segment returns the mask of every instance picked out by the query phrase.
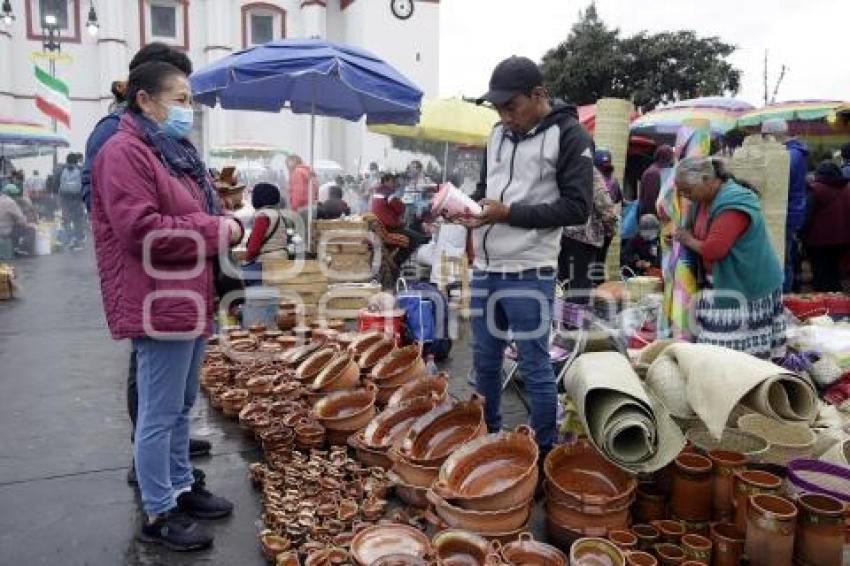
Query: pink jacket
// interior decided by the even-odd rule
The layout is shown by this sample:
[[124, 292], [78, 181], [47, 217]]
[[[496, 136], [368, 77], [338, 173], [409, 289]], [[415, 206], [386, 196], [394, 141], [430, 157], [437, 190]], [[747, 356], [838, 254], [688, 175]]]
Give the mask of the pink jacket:
[[[105, 313], [112, 336], [117, 339], [151, 336], [162, 337], [158, 333], [184, 333], [184, 338], [210, 332], [214, 300], [211, 258], [228, 245], [228, 227], [223, 218], [209, 215], [204, 211], [200, 188], [189, 177], [173, 178], [149, 145], [141, 138], [131, 113], [122, 116], [118, 131], [104, 146], [94, 163], [92, 209], [92, 226]], [[150, 256], [147, 270], [142, 259]]]

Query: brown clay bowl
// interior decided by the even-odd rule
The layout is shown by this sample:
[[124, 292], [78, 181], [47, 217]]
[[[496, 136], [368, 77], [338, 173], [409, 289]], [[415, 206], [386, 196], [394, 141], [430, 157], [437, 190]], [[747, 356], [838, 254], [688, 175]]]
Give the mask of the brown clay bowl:
[[225, 415], [236, 417], [244, 406], [247, 404], [249, 397], [249, 391], [242, 389], [231, 389], [221, 394], [221, 399], [222, 409]]
[[407, 460], [425, 465], [440, 465], [456, 448], [474, 438], [486, 433], [483, 414], [483, 398], [474, 393], [470, 401], [455, 403], [447, 401], [421, 417], [413, 424], [399, 445], [399, 451]]
[[326, 363], [325, 367], [315, 377], [310, 387], [314, 391], [320, 391], [327, 392], [353, 388], [358, 384], [359, 378], [359, 370], [356, 364], [347, 353], [339, 353]]
[[270, 530], [264, 530], [259, 535], [261, 545], [263, 554], [266, 559], [271, 562], [275, 561], [278, 555], [286, 551], [291, 547], [291, 543], [289, 539], [283, 536], [279, 536]]
[[612, 566], [625, 566], [626, 563], [624, 554], [611, 542], [602, 538], [590, 537], [587, 537], [576, 540], [572, 545], [569, 556], [570, 564], [604, 564]]
[[571, 528], [559, 524], [547, 516], [546, 519], [546, 530], [547, 540], [554, 545], [563, 551], [568, 552], [575, 541], [583, 537], [589, 536], [594, 537], [606, 537], [609, 529], [597, 527], [581, 527]]
[[327, 429], [325, 437], [327, 442], [330, 446], [338, 446], [343, 447], [348, 445], [349, 439], [360, 431], [360, 429]]
[[355, 456], [358, 461], [365, 466], [370, 467], [379, 467], [388, 470], [392, 467], [393, 462], [384, 450], [376, 450], [366, 445], [362, 440], [362, 431], [352, 435], [348, 439], [348, 445], [355, 450]]
[[432, 563], [424, 559], [406, 554], [394, 554], [390, 555], [384, 556], [372, 563], [372, 566], [428, 566]]
[[463, 566], [484, 565], [489, 549], [489, 544], [487, 540], [479, 535], [460, 529], [447, 529], [435, 535], [432, 540], [435, 554], [440, 563], [449, 566]]
[[411, 485], [422, 488], [429, 488], [437, 478], [439, 473], [439, 466], [425, 466], [410, 461], [401, 454], [395, 447], [391, 447], [387, 453], [393, 463], [391, 470], [401, 477], [403, 481]]
[[305, 383], [313, 380], [321, 373], [326, 366], [338, 353], [336, 349], [329, 347], [323, 347], [309, 354], [298, 366], [296, 370], [296, 379]]
[[532, 500], [514, 506], [492, 511], [484, 511], [470, 510], [455, 506], [447, 502], [430, 488], [426, 495], [429, 502], [433, 505], [436, 515], [450, 527], [466, 529], [480, 534], [509, 532], [520, 528], [527, 523], [533, 502]]
[[401, 386], [387, 401], [387, 406], [390, 407], [397, 405], [414, 398], [421, 397], [430, 398], [436, 395], [438, 400], [443, 401], [447, 395], [448, 381], [449, 375], [445, 372], [441, 372], [435, 376], [427, 376], [418, 378]]
[[396, 554], [402, 554], [424, 559], [428, 557], [432, 552], [431, 544], [427, 537], [418, 530], [410, 526], [390, 523], [374, 525], [363, 529], [356, 533], [351, 543], [351, 556], [356, 563], [361, 566], [369, 566], [382, 558]]
[[559, 445], [548, 454], [544, 462], [544, 474], [548, 482], [550, 500], [565, 505], [580, 509], [584, 508], [601, 509], [620, 509], [627, 500], [633, 499], [637, 484], [636, 478], [612, 464], [587, 443], [582, 441], [569, 445]]
[[373, 385], [363, 388], [333, 392], [326, 395], [315, 403], [312, 412], [325, 429], [336, 430], [355, 431], [365, 427], [374, 416], [375, 412], [375, 399], [377, 391]]
[[418, 343], [391, 351], [372, 368], [371, 375], [376, 384], [385, 387], [394, 387], [399, 386], [425, 375], [425, 364], [421, 355], [421, 349]]
[[269, 395], [272, 391], [274, 387], [274, 381], [275, 377], [270, 375], [266, 375], [264, 376], [256, 376], [249, 379], [246, 383], [246, 388], [253, 396], [262, 396]]
[[490, 434], [471, 440], [453, 452], [441, 466], [439, 476], [432, 489], [446, 500], [465, 509], [485, 511], [492, 511], [518, 505], [531, 499], [537, 486], [538, 472], [537, 462], [539, 451], [532, 429], [525, 425], [519, 425], [514, 432], [503, 432]]
[[[297, 366], [314, 352], [322, 347], [321, 342], [309, 342], [307, 343], [290, 349], [282, 354], [281, 361], [288, 366]], [[295, 340], [300, 340], [297, 336]]]
[[373, 449], [386, 451], [390, 446], [400, 440], [417, 419], [434, 408], [437, 403], [436, 398], [420, 397], [415, 397], [404, 403], [387, 408], [370, 421], [363, 433], [363, 443]]
[[395, 350], [395, 344], [392, 338], [382, 335], [379, 339], [371, 344], [361, 353], [357, 357], [358, 366], [365, 372], [369, 372], [385, 357]]
[[427, 499], [427, 488], [421, 487], [408, 483], [396, 473], [389, 471], [387, 477], [394, 485], [394, 490], [397, 497], [404, 503], [411, 507], [419, 509], [424, 509], [428, 507], [429, 503]]
[[[547, 517], [559, 525], [570, 529], [577, 530], [583, 528], [596, 528], [608, 530], [613, 529], [622, 529], [628, 527], [629, 513], [629, 501], [620, 509], [606, 510], [598, 514], [591, 514], [563, 505], [551, 500], [547, 500], [545, 508]], [[545, 492], [549, 494], [549, 488]]]
[[364, 353], [370, 346], [379, 341], [387, 338], [387, 334], [381, 331], [372, 330], [368, 332], [356, 334], [351, 341], [348, 347], [349, 351], [356, 357], [358, 357]]
[[568, 560], [565, 554], [558, 549], [548, 544], [534, 540], [533, 535], [528, 532], [521, 532], [516, 541], [506, 544], [501, 547], [501, 555], [509, 564], [531, 564], [543, 566], [568, 566]]

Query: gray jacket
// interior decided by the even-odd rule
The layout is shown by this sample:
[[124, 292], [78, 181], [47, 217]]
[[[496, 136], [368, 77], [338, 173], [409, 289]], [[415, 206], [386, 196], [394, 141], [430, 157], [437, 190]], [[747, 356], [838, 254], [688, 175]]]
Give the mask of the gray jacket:
[[0, 237], [7, 238], [11, 236], [16, 225], [22, 225], [26, 224], [26, 219], [18, 204], [12, 198], [5, 194], [0, 193]]
[[575, 108], [571, 106], [558, 106], [536, 127], [523, 136], [516, 135], [501, 124], [495, 125], [489, 140], [482, 176], [473, 197], [476, 201], [485, 198], [500, 201], [510, 206], [508, 223], [481, 226], [473, 231], [475, 257], [474, 266], [478, 269], [493, 272], [516, 272], [544, 267], [556, 268], [563, 226], [584, 225], [590, 212], [593, 181], [592, 140], [577, 120]]

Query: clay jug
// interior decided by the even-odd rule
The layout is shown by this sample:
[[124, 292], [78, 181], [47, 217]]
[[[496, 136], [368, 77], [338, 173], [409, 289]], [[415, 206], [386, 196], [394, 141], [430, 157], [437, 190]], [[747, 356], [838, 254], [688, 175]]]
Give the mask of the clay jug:
[[795, 558], [798, 563], [806, 565], [829, 566], [842, 564], [844, 537], [844, 506], [842, 502], [830, 496], [822, 494], [807, 493], [798, 497], [799, 517], [797, 524], [795, 550]]
[[734, 523], [715, 523], [711, 525], [710, 536], [713, 546], [713, 562], [714, 566], [738, 566], [740, 559], [744, 552], [745, 536], [745, 532], [738, 530]]
[[713, 464], [712, 505], [713, 519], [724, 522], [731, 520], [733, 511], [733, 488], [734, 472], [746, 468], [746, 457], [738, 452], [723, 450], [711, 450], [707, 453]]
[[742, 470], [734, 473], [735, 513], [735, 525], [742, 533], [747, 531], [747, 511], [748, 499], [751, 495], [772, 493], [777, 495], [782, 485], [782, 479], [772, 473], [756, 470]]
[[797, 515], [797, 508], [792, 502], [782, 497], [768, 494], [751, 495], [748, 501], [748, 521], [746, 535], [745, 552], [752, 566], [791, 566], [794, 550], [795, 527]]
[[712, 498], [712, 461], [705, 457], [694, 453], [683, 452], [675, 460], [675, 471], [673, 479], [671, 508], [675, 518], [688, 521], [706, 521], [711, 518]]

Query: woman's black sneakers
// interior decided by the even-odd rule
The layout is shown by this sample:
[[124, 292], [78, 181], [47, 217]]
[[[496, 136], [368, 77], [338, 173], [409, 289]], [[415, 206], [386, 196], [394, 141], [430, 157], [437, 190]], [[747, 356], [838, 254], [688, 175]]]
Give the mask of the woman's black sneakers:
[[213, 537], [202, 529], [197, 523], [176, 508], [159, 517], [153, 522], [145, 519], [138, 538], [145, 542], [160, 544], [175, 551], [195, 551], [207, 548], [213, 543]]
[[225, 517], [231, 514], [233, 510], [233, 503], [222, 497], [214, 495], [204, 487], [203, 483], [196, 481], [192, 486], [191, 490], [181, 493], [177, 498], [177, 505], [179, 510], [194, 518], [201, 519], [217, 519]]

